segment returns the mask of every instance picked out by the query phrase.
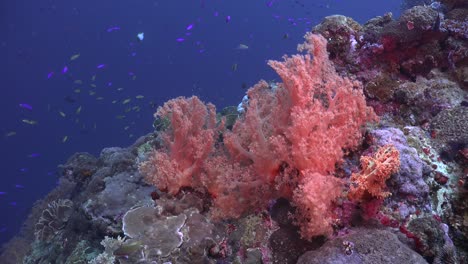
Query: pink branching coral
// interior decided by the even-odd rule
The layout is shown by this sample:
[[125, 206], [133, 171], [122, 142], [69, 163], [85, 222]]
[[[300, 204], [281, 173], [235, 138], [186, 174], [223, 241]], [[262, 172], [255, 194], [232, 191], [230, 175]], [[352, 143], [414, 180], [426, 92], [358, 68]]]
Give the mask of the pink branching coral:
[[[249, 103], [244, 117], [236, 122], [232, 132], [225, 135], [225, 144], [230, 154], [245, 164], [251, 163], [257, 177], [269, 186], [269, 197], [282, 196], [292, 200], [298, 208], [298, 220], [304, 237], [309, 238], [316, 235], [327, 234], [331, 231], [329, 214], [332, 201], [341, 193], [342, 187], [339, 181], [329, 174], [334, 172], [336, 164], [340, 163], [344, 154], [343, 149], [352, 149], [358, 145], [361, 139], [361, 127], [368, 121], [375, 120], [376, 117], [371, 108], [367, 107], [360, 83], [338, 75], [328, 58], [326, 50], [326, 41], [323, 37], [309, 33], [305, 35], [306, 43], [299, 46], [299, 51], [307, 51], [308, 54], [288, 57], [282, 62], [270, 60], [269, 65], [275, 69], [284, 82], [275, 90], [270, 89], [265, 82], [261, 82], [248, 91]], [[292, 173], [296, 169], [299, 173]], [[283, 170], [290, 167], [289, 171]]]
[[290, 113], [285, 134], [290, 143], [291, 154], [295, 167], [301, 170], [308, 169], [324, 174], [332, 173], [337, 162], [340, 162], [343, 156], [343, 149], [353, 149], [358, 145], [361, 139], [361, 127], [368, 121], [375, 120], [376, 117], [371, 108], [367, 107], [361, 83], [339, 76], [328, 58], [326, 48], [327, 42], [322, 36], [309, 33], [305, 34], [306, 42], [298, 47], [299, 51], [308, 51], [306, 55], [295, 55], [291, 57], [286, 57], [283, 62], [270, 61], [269, 65], [273, 67], [283, 80], [283, 91], [277, 95], [283, 97], [283, 109]]
[[284, 61], [270, 61], [269, 65], [279, 74], [283, 81], [277, 88], [271, 88], [263, 80], [248, 91], [249, 99], [245, 114], [237, 120], [232, 130], [223, 133], [224, 145], [212, 151], [217, 128], [214, 121], [214, 107], [209, 105], [207, 109], [197, 98], [171, 100], [155, 114], [159, 117], [168, 118], [171, 124], [170, 129], [162, 133], [164, 148], [153, 153], [148, 161], [141, 166], [148, 179], [160, 188], [174, 195], [183, 186], [206, 189], [213, 198], [213, 215], [220, 218], [238, 217], [247, 212], [262, 208], [272, 199], [283, 197], [291, 200], [297, 207], [297, 222], [305, 239], [318, 235], [329, 234], [331, 230], [331, 207], [333, 202], [342, 192], [342, 182], [331, 175], [342, 160], [344, 151], [355, 148], [361, 141], [361, 129], [365, 123], [376, 119], [374, 112], [366, 104], [360, 83], [338, 75], [328, 58], [325, 38], [310, 33], [305, 35], [306, 43], [299, 46], [299, 50], [309, 52], [304, 55], [285, 56]]
[[331, 214], [331, 210], [334, 200], [341, 195], [342, 187], [341, 181], [337, 178], [327, 175], [323, 175], [319, 173], [308, 171], [302, 172], [305, 176], [296, 190], [294, 191], [293, 200], [298, 209], [299, 209], [295, 217], [296, 221], [300, 228], [302, 237], [307, 238], [318, 235], [329, 235], [332, 231], [331, 224], [333, 220]]
[[153, 151], [148, 160], [140, 164], [140, 170], [146, 177], [149, 182], [157, 186], [159, 189], [164, 190], [171, 194], [175, 194], [183, 187], [196, 187], [197, 183], [196, 177], [200, 174], [206, 160], [213, 149], [215, 138], [218, 134], [217, 132], [215, 107], [211, 104], [206, 105], [195, 96], [190, 98], [178, 97], [167, 102], [157, 110], [154, 117], [164, 120], [169, 121], [169, 127], [160, 134], [162, 142], [163, 148]]
[[363, 201], [370, 198], [382, 199], [392, 194], [386, 191], [386, 181], [391, 175], [399, 170], [400, 164], [399, 151], [392, 145], [386, 145], [379, 148], [373, 157], [366, 156], [362, 156], [360, 160], [362, 168], [361, 172], [352, 174], [351, 179], [353, 183], [347, 196], [352, 200], [359, 201]]

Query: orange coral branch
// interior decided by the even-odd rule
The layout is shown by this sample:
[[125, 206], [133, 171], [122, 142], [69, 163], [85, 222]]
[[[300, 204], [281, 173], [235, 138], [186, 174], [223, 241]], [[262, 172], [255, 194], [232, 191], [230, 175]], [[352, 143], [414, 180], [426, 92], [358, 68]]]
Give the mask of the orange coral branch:
[[384, 190], [386, 186], [385, 182], [391, 175], [399, 170], [400, 164], [399, 151], [392, 145], [386, 145], [379, 148], [373, 157], [367, 156], [363, 156], [360, 158], [362, 169], [360, 173], [353, 173], [351, 177], [352, 185], [348, 194], [349, 199], [357, 201], [365, 200], [371, 198], [375, 198], [382, 199], [392, 194]]

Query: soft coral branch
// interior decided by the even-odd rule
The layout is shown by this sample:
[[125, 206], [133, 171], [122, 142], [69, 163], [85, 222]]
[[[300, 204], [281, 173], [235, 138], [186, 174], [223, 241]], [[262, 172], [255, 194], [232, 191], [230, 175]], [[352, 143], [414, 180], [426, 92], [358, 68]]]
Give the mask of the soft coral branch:
[[372, 198], [382, 199], [392, 194], [384, 190], [387, 188], [385, 182], [391, 175], [399, 170], [400, 164], [399, 151], [392, 145], [386, 145], [379, 148], [373, 157], [367, 156], [362, 156], [360, 160], [362, 168], [361, 172], [352, 174], [351, 179], [353, 184], [350, 189], [348, 196], [351, 200], [362, 201]]
[[343, 154], [343, 148], [352, 149], [358, 145], [362, 137], [360, 129], [367, 121], [377, 120], [371, 108], [367, 107], [361, 83], [338, 75], [328, 57], [326, 47], [328, 42], [321, 36], [310, 33], [305, 34], [306, 42], [299, 46], [299, 50], [309, 52], [304, 55], [294, 55], [290, 57], [285, 57], [285, 61], [269, 61], [269, 65], [279, 74], [283, 81], [284, 92], [280, 95], [288, 98], [290, 102], [284, 106], [290, 114], [286, 135], [291, 145], [291, 153], [294, 164], [299, 170], [310, 169], [323, 174], [333, 173], [336, 163], [341, 161]]
[[175, 194], [183, 187], [196, 187], [197, 183], [194, 179], [201, 171], [208, 156], [212, 152], [215, 138], [217, 134], [215, 107], [211, 104], [206, 105], [196, 97], [186, 98], [180, 97], [167, 102], [156, 112], [155, 117], [164, 120], [169, 121], [169, 127], [159, 134], [163, 144], [163, 149], [153, 150], [153, 154], [149, 155], [149, 159], [140, 165], [140, 170], [146, 175], [146, 179], [162, 190], [166, 190], [171, 194]]

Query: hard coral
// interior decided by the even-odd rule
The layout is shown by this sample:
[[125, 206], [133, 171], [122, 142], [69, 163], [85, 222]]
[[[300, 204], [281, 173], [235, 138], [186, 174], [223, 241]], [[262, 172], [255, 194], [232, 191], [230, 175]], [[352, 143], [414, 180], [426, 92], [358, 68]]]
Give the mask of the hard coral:
[[37, 240], [46, 241], [52, 238], [60, 232], [65, 226], [73, 211], [73, 201], [66, 199], [60, 199], [49, 203], [48, 208], [43, 211], [42, 215], [34, 228], [36, 229], [35, 234]]
[[330, 58], [335, 64], [337, 66], [349, 68], [350, 64], [356, 67], [356, 61], [352, 54], [356, 49], [358, 44], [360, 41], [362, 28], [360, 24], [354, 20], [352, 18], [340, 15], [326, 16], [321, 23], [313, 28], [313, 32], [316, 34], [320, 34], [327, 39], [327, 48]]
[[145, 245], [144, 250], [144, 254], [148, 260], [155, 260], [161, 257], [166, 257], [170, 255], [172, 251], [179, 247], [182, 243], [183, 234], [179, 231], [185, 223], [187, 217], [184, 213], [176, 216], [162, 216], [161, 214], [160, 208], [148, 207], [140, 207], [128, 211], [124, 216], [122, 221], [123, 225], [122, 229], [125, 235], [131, 239], [130, 242], [137, 242]]

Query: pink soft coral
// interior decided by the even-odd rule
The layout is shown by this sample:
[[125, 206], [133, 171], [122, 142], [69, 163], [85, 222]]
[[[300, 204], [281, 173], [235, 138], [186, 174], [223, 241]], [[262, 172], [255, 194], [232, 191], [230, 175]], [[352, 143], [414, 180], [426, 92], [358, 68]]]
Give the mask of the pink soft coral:
[[343, 149], [353, 149], [359, 144], [361, 137], [361, 127], [368, 121], [375, 120], [376, 117], [371, 108], [367, 107], [360, 83], [338, 75], [328, 58], [326, 50], [326, 41], [322, 36], [309, 33], [305, 35], [306, 43], [299, 46], [299, 51], [308, 50], [308, 54], [288, 57], [282, 62], [270, 61], [269, 65], [275, 69], [283, 81], [275, 90], [262, 81], [249, 90], [249, 103], [244, 117], [237, 121], [231, 133], [226, 133], [225, 144], [230, 154], [238, 161], [253, 167], [256, 174], [252, 176], [260, 178], [269, 187], [270, 197], [282, 196], [293, 200], [298, 209], [298, 218], [303, 236], [308, 238], [318, 235], [330, 233], [330, 224], [326, 212], [330, 210], [331, 202], [341, 191], [341, 183], [330, 175], [335, 169], [335, 165], [343, 160]]
[[301, 235], [305, 238], [309, 238], [316, 235], [329, 235], [332, 231], [331, 225], [333, 221], [331, 208], [335, 199], [341, 195], [342, 185], [341, 181], [337, 178], [306, 170], [302, 172], [305, 176], [302, 181], [294, 192], [293, 199], [296, 205], [299, 209], [296, 215], [295, 219], [301, 230]]
[[323, 37], [309, 33], [305, 36], [306, 43], [299, 46], [299, 50], [308, 50], [309, 54], [286, 57], [283, 62], [270, 61], [269, 65], [277, 71], [284, 83], [273, 89], [263, 80], [248, 91], [249, 100], [245, 114], [237, 120], [231, 132], [224, 132], [224, 146], [212, 151], [217, 129], [215, 125], [214, 107], [209, 105], [207, 109], [197, 98], [170, 100], [155, 116], [170, 120], [170, 128], [162, 133], [163, 149], [156, 150], [147, 162], [143, 163], [142, 170], [150, 181], [160, 188], [174, 195], [183, 186], [206, 189], [214, 199], [214, 215], [221, 218], [238, 217], [245, 213], [265, 206], [269, 200], [281, 197], [289, 198], [297, 207], [297, 222], [300, 226], [304, 238], [331, 233], [331, 207], [334, 199], [340, 195], [342, 190], [342, 183], [331, 175], [344, 155], [343, 149], [354, 149], [361, 140], [361, 127], [367, 122], [375, 119], [375, 113], [366, 105], [361, 83], [337, 75], [329, 59], [326, 50], [326, 41]]
[[196, 97], [186, 98], [180, 97], [167, 102], [155, 112], [155, 117], [170, 125], [159, 135], [162, 141], [163, 148], [153, 151], [153, 155], [149, 155], [149, 159], [140, 165], [140, 169], [146, 177], [147, 180], [157, 186], [159, 189], [164, 190], [171, 194], [175, 194], [183, 187], [196, 187], [199, 183], [194, 177], [198, 177], [208, 156], [212, 152], [215, 138], [217, 133], [215, 107], [211, 104], [206, 105]]
[[337, 162], [340, 162], [343, 156], [343, 149], [352, 149], [358, 145], [362, 137], [360, 129], [367, 121], [377, 119], [371, 108], [367, 107], [361, 83], [338, 75], [330, 61], [326, 50], [327, 42], [322, 36], [308, 33], [305, 36], [307, 42], [299, 46], [299, 51], [308, 51], [308, 54], [288, 57], [282, 62], [270, 61], [269, 65], [274, 68], [283, 80], [283, 92], [277, 95], [283, 97], [285, 110], [291, 113], [287, 124], [286, 136], [291, 145], [291, 154], [295, 167], [301, 170], [308, 169], [324, 174], [332, 173]]

